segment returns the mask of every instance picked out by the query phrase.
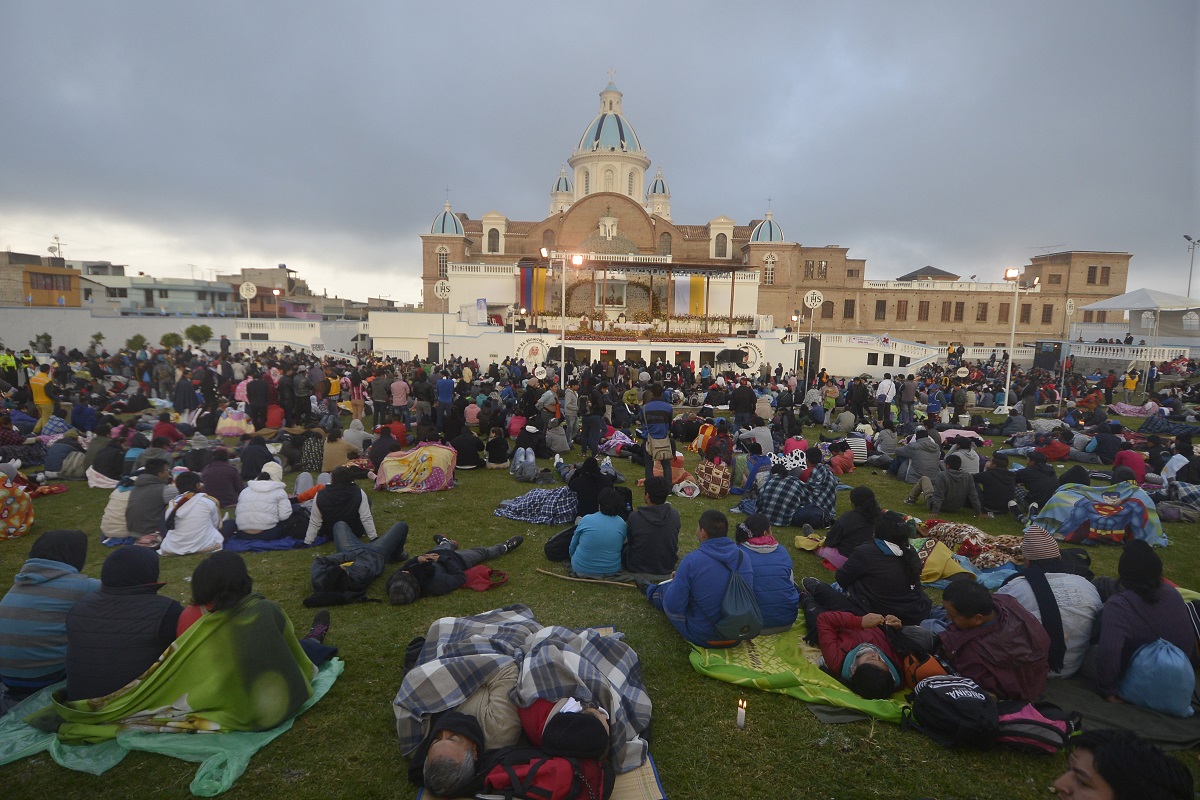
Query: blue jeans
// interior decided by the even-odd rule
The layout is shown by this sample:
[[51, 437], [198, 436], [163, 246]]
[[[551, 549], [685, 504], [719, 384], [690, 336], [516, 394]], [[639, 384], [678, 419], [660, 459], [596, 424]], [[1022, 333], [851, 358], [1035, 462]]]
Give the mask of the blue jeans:
[[749, 428], [752, 416], [752, 412], [734, 412], [734, 430], [738, 429]]
[[373, 541], [365, 541], [356, 537], [347, 523], [338, 521], [332, 526], [332, 534], [336, 552], [351, 553], [360, 549], [371, 549], [381, 554], [387, 561], [391, 561], [396, 554], [403, 552], [409, 530], [408, 525], [402, 521], [396, 523], [385, 533]]
[[899, 420], [901, 424], [910, 423], [914, 422], [914, 414], [915, 402], [906, 402], [902, 401], [899, 406]]
[[440, 433], [444, 428], [445, 420], [450, 411], [452, 404], [449, 402], [438, 402], [437, 407], [437, 411], [436, 430]]
[[1026, 446], [1024, 447], [1018, 447], [996, 450], [993, 455], [1002, 454], [1008, 456], [1015, 456], [1024, 457], [1033, 452], [1036, 448], [1032, 446]]
[[824, 510], [814, 505], [806, 505], [797, 509], [794, 513], [790, 525], [798, 527], [808, 524], [816, 528], [825, 528], [829, 523], [829, 518]]

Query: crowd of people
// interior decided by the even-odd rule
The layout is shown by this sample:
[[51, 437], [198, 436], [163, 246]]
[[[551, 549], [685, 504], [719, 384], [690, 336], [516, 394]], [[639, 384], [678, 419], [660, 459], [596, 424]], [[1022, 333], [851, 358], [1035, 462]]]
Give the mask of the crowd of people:
[[[390, 455], [431, 442], [454, 448], [456, 470], [505, 469], [518, 480], [560, 483], [571, 496], [574, 524], [546, 544], [547, 557], [568, 563], [577, 577], [632, 582], [688, 643], [710, 649], [738, 645], [722, 623], [728, 586], [736, 575], [754, 596], [761, 636], [789, 631], [800, 617], [828, 672], [864, 699], [888, 698], [903, 688], [903, 654], [920, 648], [1000, 699], [1034, 701], [1052, 679], [1086, 676], [1101, 696], [1114, 702], [1142, 702], [1125, 691], [1143, 647], [1165, 640], [1198, 666], [1197, 635], [1182, 595], [1164, 579], [1162, 559], [1144, 540], [1126, 542], [1115, 577], [1095, 576], [1036, 521], [1037, 513], [1078, 471], [1059, 476], [1050, 462], [1074, 460], [1085, 477], [1106, 466], [1112, 482], [1148, 486], [1163, 498], [1200, 481], [1200, 462], [1188, 437], [1132, 439], [1110, 411], [1117, 388], [1176, 422], [1194, 419], [1195, 388], [1157, 385], [1168, 365], [1120, 376], [1018, 369], [1003, 353], [972, 365], [953, 350], [947, 365], [927, 365], [917, 374], [841, 378], [765, 364], [752, 374], [717, 374], [711, 365], [628, 362], [531, 367], [512, 357], [485, 365], [457, 357], [439, 365], [385, 358], [340, 361], [297, 352], [233, 353], [224, 338], [216, 351], [57, 351], [48, 362], [0, 361], [7, 415], [0, 418], [0, 492], [19, 500], [51, 482], [76, 479], [109, 492], [99, 531], [116, 548], [104, 561], [99, 580], [83, 575], [89, 536], [79, 530], [41, 532], [0, 607], [0, 710], [65, 679], [64, 714], [83, 715], [84, 701], [114, 697], [90, 719], [112, 721], [155, 694], [154, 679], [136, 680], [162, 659], [220, 657], [229, 697], [251, 641], [238, 636], [180, 637], [195, 625], [227, 629], [231, 618], [248, 621], [289, 687], [277, 704], [245, 719], [230, 707], [215, 715], [224, 729], [261, 730], [277, 725], [307, 699], [315, 672], [337, 652], [324, 644], [329, 612], [318, 613], [305, 637], [296, 637], [279, 607], [255, 594], [245, 563], [229, 543], [333, 542], [335, 552], [313, 560], [313, 605], [352, 602], [393, 563], [386, 594], [394, 605], [445, 594], [472, 580], [472, 570], [521, 546], [523, 537], [467, 550], [439, 532], [432, 549], [410, 558], [404, 521], [379, 534], [362, 478], [375, 477]], [[617, 709], [582, 691], [566, 700], [532, 699], [499, 724], [479, 700], [439, 711], [412, 754], [411, 778], [438, 793], [495, 788], [495, 769], [511, 765], [517, 742], [531, 742], [539, 758], [582, 758], [588, 786], [610, 786]], [[870, 485], [849, 491], [850, 510], [838, 514], [839, 478], [865, 466], [911, 486], [906, 501], [937, 517], [969, 510], [980, 518], [1009, 513], [1022, 522], [1021, 570], [994, 594], [976, 580], [951, 580], [936, 604], [926, 591], [907, 515], [882, 509]], [[679, 452], [691, 445], [707, 475], [730, 475], [739, 460], [759, 465], [743, 479], [734, 518], [712, 507], [700, 515], [693, 548], [680, 557], [681, 518], [669, 498], [695, 476], [683, 470]], [[1088, 779], [1123, 786], [1112, 737], [1081, 738], [1062, 786]], [[806, 537], [827, 530], [818, 552], [836, 571], [833, 582], [795, 575], [792, 554], [779, 538], [782, 527]], [[158, 557], [205, 554], [192, 577], [192, 606], [158, 595]], [[611, 459], [628, 458], [644, 471], [637, 500]], [[1141, 747], [1143, 761], [1175, 775], [1153, 748]], [[998, 406], [1010, 409], [998, 425], [986, 416]], [[643, 732], [629, 723], [623, 743]], [[579, 448], [580, 464], [562, 457]]]

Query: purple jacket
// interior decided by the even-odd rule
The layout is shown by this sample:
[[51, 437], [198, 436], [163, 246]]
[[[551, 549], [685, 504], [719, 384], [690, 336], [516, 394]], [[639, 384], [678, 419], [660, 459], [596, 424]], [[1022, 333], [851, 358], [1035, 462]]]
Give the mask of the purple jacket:
[[1164, 585], [1160, 590], [1158, 603], [1149, 604], [1133, 591], [1125, 590], [1111, 597], [1104, 605], [1099, 621], [1100, 632], [1096, 662], [1096, 685], [1100, 694], [1107, 697], [1116, 695], [1121, 677], [1135, 651], [1140, 647], [1161, 637], [1180, 648], [1191, 659], [1193, 666], [1197, 666], [1196, 641], [1187, 606], [1181, 595], [1171, 587]]
[[952, 625], [939, 636], [947, 657], [956, 671], [1003, 699], [1019, 699], [1032, 703], [1045, 688], [1049, 670], [1048, 661], [1049, 637], [1041, 623], [1014, 598], [996, 594], [992, 598], [996, 608], [996, 619], [992, 623], [967, 630], [960, 630]]

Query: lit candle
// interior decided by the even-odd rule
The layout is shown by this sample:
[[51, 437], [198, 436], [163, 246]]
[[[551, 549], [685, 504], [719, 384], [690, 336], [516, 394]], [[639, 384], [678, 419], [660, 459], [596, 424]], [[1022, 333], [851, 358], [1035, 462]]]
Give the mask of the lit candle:
[[744, 729], [746, 724], [746, 717], [747, 701], [744, 699], [739, 699], [736, 722], [738, 729]]

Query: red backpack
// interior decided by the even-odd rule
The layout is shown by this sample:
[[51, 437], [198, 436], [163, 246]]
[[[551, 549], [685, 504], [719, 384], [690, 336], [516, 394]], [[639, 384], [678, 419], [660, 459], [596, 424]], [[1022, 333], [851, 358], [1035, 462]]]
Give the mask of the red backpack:
[[598, 760], [547, 756], [539, 750], [528, 748], [512, 748], [498, 756], [497, 760], [484, 779], [485, 788], [501, 798], [524, 798], [528, 800], [601, 800], [611, 793], [612, 777]]

